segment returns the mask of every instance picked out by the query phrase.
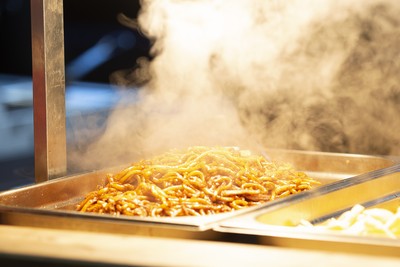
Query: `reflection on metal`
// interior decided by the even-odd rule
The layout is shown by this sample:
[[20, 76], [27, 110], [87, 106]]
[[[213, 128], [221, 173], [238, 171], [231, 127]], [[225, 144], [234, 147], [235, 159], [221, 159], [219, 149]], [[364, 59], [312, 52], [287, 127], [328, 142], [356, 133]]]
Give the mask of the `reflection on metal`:
[[32, 44], [32, 64], [34, 117], [35, 169], [35, 176], [36, 182], [41, 182], [64, 175], [66, 172], [66, 159], [65, 92], [64, 40], [63, 19], [63, 0], [31, 0]]

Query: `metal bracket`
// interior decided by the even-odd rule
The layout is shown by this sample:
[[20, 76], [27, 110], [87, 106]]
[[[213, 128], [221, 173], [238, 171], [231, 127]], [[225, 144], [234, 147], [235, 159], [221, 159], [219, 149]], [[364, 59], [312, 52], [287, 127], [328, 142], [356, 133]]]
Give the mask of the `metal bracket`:
[[32, 62], [33, 96], [34, 128], [34, 140], [35, 178], [36, 182], [42, 182], [65, 175], [67, 169], [66, 136], [65, 81], [64, 44], [63, 9], [63, 0], [31, 0]]

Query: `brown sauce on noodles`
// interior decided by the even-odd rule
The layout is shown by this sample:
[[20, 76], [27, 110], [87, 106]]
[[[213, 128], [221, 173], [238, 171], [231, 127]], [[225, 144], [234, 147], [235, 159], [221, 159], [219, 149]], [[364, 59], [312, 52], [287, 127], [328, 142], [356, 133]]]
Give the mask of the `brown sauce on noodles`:
[[247, 150], [243, 150], [233, 147], [199, 147], [191, 147], [186, 150], [173, 150], [151, 159], [139, 161], [115, 174], [109, 174], [107, 178], [108, 183], [97, 190], [89, 193], [86, 197], [77, 207], [77, 211], [119, 215], [164, 217], [207, 215], [238, 210], [310, 189], [319, 182], [309, 177], [303, 172], [294, 170], [292, 166], [286, 163], [275, 163], [262, 156], [253, 154]]

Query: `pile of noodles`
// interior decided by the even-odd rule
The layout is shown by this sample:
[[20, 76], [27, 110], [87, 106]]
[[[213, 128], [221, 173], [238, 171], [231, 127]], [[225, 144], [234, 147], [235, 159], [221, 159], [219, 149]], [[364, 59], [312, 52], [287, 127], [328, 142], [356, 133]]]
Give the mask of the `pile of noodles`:
[[173, 150], [148, 160], [142, 160], [113, 175], [109, 174], [107, 178], [108, 183], [97, 190], [89, 193], [83, 201], [77, 206], [77, 210], [84, 212], [106, 213], [116, 215], [153, 216], [151, 217], [169, 216], [173, 217], [178, 216], [206, 215], [232, 211], [255, 205], [310, 189], [319, 182], [309, 177], [305, 173], [294, 170], [292, 166], [286, 163], [275, 163], [259, 155], [253, 155], [249, 150], [241, 150], [235, 147], [204, 147], [191, 147], [186, 150]]

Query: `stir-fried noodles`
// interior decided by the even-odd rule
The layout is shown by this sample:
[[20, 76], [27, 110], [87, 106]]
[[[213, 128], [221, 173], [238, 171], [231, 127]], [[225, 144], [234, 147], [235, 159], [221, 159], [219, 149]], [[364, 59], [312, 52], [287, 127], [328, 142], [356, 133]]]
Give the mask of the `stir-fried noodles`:
[[133, 164], [120, 172], [107, 175], [108, 184], [88, 194], [84, 200], [78, 205], [77, 210], [84, 212], [92, 212], [119, 215], [150, 216], [154, 217], [165, 216], [185, 216], [214, 214], [236, 210], [262, 203], [310, 189], [319, 182], [309, 177], [305, 173], [294, 170], [292, 166], [286, 163], [274, 163], [261, 156], [252, 154], [247, 150], [243, 150], [233, 147], [204, 147], [191, 147], [183, 151], [174, 150], [148, 160], [143, 160]]

